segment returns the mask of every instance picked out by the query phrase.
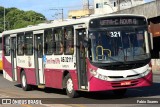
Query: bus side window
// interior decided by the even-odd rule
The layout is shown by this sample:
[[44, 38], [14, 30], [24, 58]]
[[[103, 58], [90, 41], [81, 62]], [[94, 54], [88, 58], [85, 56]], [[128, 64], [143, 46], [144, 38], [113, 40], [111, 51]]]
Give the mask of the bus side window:
[[53, 34], [52, 29], [46, 29], [44, 33], [45, 36], [44, 41], [44, 50], [45, 54], [51, 55], [52, 53], [53, 55], [54, 48], [53, 44], [54, 45], [53, 41], [54, 43], [53, 38]]
[[25, 49], [25, 54], [28, 55], [32, 55], [33, 53], [33, 33], [31, 32], [26, 32], [25, 35], [25, 42], [24, 47], [21, 47]]
[[9, 56], [10, 54], [10, 40], [9, 35], [5, 37], [4, 40], [4, 52], [5, 56]]
[[73, 34], [73, 28], [71, 27], [67, 27], [69, 28], [64, 29], [64, 44], [65, 54], [70, 55], [74, 53], [74, 45], [73, 47], [74, 42], [73, 39], [74, 41], [73, 36], [74, 32]]
[[61, 54], [62, 54], [64, 50], [63, 45], [62, 41], [61, 43], [60, 41], [59, 43], [58, 46], [59, 44], [58, 49], [59, 47], [58, 53]]
[[62, 28], [58, 28], [54, 30], [54, 36], [55, 44], [54, 42], [55, 46], [55, 54], [59, 55], [62, 54], [63, 54], [64, 48], [63, 41]]
[[19, 33], [21, 34], [17, 34], [17, 45], [18, 43], [17, 51], [18, 56], [19, 55], [23, 55], [24, 53], [24, 33]]

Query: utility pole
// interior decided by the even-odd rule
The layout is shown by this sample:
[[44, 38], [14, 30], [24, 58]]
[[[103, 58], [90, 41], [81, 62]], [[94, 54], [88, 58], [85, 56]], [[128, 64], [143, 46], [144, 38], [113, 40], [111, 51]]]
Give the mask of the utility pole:
[[89, 0], [83, 0], [83, 9], [89, 9], [90, 4], [89, 6]]
[[120, 0], [117, 0], [118, 8], [117, 10], [120, 11]]
[[51, 10], [55, 10], [59, 11], [60, 10], [61, 12], [57, 14], [61, 14], [61, 16], [62, 22], [64, 20], [64, 16], [63, 13], [64, 15], [63, 11], [63, 7], [62, 9], [49, 9]]
[[5, 25], [5, 21], [6, 23], [5, 18], [5, 6], [4, 8], [4, 31], [6, 30], [5, 27], [6, 29]]
[[63, 9], [62, 7], [61, 12], [62, 22], [64, 20], [63, 13]]

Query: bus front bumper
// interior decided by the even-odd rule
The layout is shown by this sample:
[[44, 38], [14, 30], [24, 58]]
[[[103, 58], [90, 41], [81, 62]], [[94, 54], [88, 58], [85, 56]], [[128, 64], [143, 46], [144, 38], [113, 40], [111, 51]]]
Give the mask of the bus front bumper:
[[151, 86], [152, 84], [152, 72], [149, 73], [149, 74], [144, 77], [136, 79], [121, 81], [109, 81], [101, 80], [97, 78], [93, 77], [92, 78], [89, 82], [89, 91], [101, 91], [114, 90], [118, 89], [133, 88], [140, 87]]

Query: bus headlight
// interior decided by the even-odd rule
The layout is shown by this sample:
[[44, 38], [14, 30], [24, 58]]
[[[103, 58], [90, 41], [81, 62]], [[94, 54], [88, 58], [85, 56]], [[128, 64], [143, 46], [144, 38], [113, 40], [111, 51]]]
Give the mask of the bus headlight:
[[108, 77], [101, 74], [98, 74], [98, 78], [102, 80], [107, 80], [108, 78]]
[[151, 70], [151, 67], [149, 67], [145, 72], [141, 73], [142, 78], [143, 77], [147, 75], [148, 75]]
[[90, 69], [90, 73], [94, 76], [98, 75], [97, 74], [97, 71], [93, 69]]

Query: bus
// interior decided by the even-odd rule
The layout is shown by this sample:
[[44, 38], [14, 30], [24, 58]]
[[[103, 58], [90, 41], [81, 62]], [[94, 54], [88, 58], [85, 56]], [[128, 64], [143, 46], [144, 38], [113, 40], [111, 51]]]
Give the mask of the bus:
[[138, 15], [122, 14], [118, 14], [116, 15], [102, 15], [98, 16], [94, 15], [89, 17], [78, 19], [71, 19], [60, 21], [61, 20], [53, 21], [50, 23], [44, 23], [37, 25], [8, 31], [4, 31], [2, 35], [3, 39], [3, 76], [7, 79], [11, 81], [16, 81], [21, 84], [23, 90], [25, 91], [30, 90], [32, 86], [36, 86], [40, 88], [44, 88], [48, 87], [60, 89], [65, 89], [68, 96], [72, 98], [74, 97], [78, 97], [79, 91], [83, 91], [92, 92], [112, 90], [118, 96], [123, 96], [129, 88], [134, 88], [139, 87], [150, 86], [152, 82], [151, 57], [150, 52], [152, 49], [152, 38], [148, 31], [148, 26], [147, 19], [143, 16]]
[[2, 58], [2, 33], [0, 33], [0, 71], [1, 73], [3, 69]]

